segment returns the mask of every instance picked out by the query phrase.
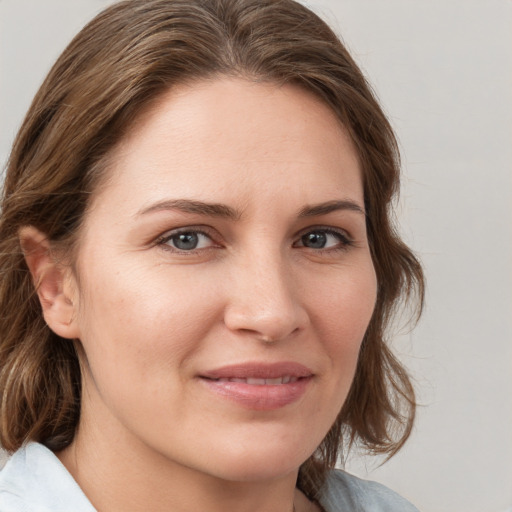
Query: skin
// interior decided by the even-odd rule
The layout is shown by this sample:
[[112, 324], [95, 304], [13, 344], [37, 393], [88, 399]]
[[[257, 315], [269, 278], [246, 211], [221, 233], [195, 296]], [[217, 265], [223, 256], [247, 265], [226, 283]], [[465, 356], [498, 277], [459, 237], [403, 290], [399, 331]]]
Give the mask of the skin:
[[[361, 168], [349, 136], [329, 108], [309, 93], [290, 85], [280, 87], [237, 79], [220, 78], [172, 89], [137, 120], [111, 156], [112, 165], [106, 182], [94, 193], [83, 225], [75, 268], [79, 278], [52, 258], [46, 238], [31, 226], [19, 233], [35, 280], [40, 282], [39, 294], [47, 323], [62, 337], [80, 340], [83, 366], [82, 414], [76, 440], [58, 455], [98, 511], [144, 511], [150, 510], [273, 512], [317, 510], [295, 487], [298, 468], [313, 452], [332, 425], [348, 393], [355, 371], [359, 349], [376, 301], [376, 279], [366, 235]], [[249, 407], [213, 392], [200, 377], [205, 371], [237, 363], [299, 362], [313, 373], [299, 399], [268, 411]], [[183, 228], [189, 233], [200, 232], [196, 249], [177, 250], [176, 230]], [[232, 216], [218, 215], [197, 206], [195, 202], [228, 206]], [[314, 205], [329, 203], [330, 208], [312, 209]]]

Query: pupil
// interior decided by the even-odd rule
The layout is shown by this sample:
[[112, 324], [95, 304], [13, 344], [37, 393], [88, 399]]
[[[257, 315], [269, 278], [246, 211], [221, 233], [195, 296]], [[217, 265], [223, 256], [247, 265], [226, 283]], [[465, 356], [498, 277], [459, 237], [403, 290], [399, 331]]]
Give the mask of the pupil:
[[318, 232], [314, 233], [309, 233], [302, 237], [302, 241], [305, 246], [312, 248], [323, 248], [327, 241], [326, 234]]
[[175, 239], [174, 243], [177, 248], [183, 250], [188, 250], [195, 249], [198, 244], [198, 238], [197, 234], [193, 233], [180, 233]]

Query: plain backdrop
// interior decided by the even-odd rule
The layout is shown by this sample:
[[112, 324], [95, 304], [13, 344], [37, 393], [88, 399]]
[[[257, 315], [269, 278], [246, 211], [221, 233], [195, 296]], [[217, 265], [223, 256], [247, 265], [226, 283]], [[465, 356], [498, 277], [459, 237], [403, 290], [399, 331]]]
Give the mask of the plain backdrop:
[[[425, 266], [428, 280], [427, 305], [423, 319], [413, 334], [402, 333], [395, 345], [415, 379], [421, 404], [413, 436], [401, 453], [379, 469], [377, 460], [352, 457], [347, 468], [365, 477], [381, 481], [413, 501], [424, 512], [503, 512], [512, 510], [512, 70], [512, 0], [312, 0], [307, 3], [338, 31], [374, 86], [397, 133], [402, 148], [404, 179], [398, 214], [405, 239], [415, 248]], [[51, 64], [82, 25], [110, 1], [102, 0], [0, 0], [0, 162], [5, 163], [13, 137], [33, 96]]]

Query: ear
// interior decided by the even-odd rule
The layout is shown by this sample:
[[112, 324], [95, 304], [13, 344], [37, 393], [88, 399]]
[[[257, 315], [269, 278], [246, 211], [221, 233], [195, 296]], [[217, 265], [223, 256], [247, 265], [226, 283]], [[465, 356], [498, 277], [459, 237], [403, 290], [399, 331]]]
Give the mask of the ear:
[[51, 330], [61, 337], [71, 339], [79, 338], [79, 331], [76, 319], [76, 312], [78, 296], [75, 279], [69, 267], [56, 259], [52, 252], [50, 242], [44, 233], [31, 226], [27, 226], [20, 229], [18, 234], [27, 265], [31, 273], [42, 308], [44, 318]]

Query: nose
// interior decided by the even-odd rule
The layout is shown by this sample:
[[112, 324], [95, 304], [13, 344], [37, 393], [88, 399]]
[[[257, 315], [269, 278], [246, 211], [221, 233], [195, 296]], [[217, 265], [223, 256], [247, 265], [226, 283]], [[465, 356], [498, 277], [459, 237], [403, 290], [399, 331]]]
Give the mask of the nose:
[[256, 255], [245, 259], [230, 275], [231, 279], [226, 283], [228, 298], [224, 314], [224, 323], [230, 330], [251, 335], [255, 338], [267, 343], [283, 340], [305, 329], [310, 320], [303, 301], [298, 283], [294, 282], [293, 275], [290, 268], [291, 263], [287, 264], [281, 257], [271, 256], [267, 254], [260, 257]]

